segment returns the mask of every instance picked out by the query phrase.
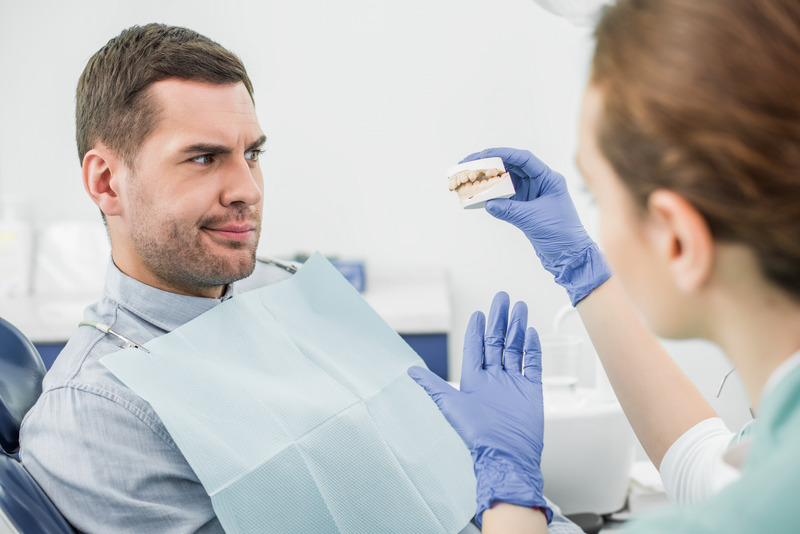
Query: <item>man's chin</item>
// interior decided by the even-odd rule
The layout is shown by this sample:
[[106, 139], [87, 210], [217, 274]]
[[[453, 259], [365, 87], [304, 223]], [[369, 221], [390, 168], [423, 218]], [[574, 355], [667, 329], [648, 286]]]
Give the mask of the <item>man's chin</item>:
[[250, 256], [245, 260], [240, 261], [238, 264], [232, 265], [229, 274], [227, 283], [232, 283], [247, 278], [254, 272], [256, 261], [254, 251], [251, 258]]
[[187, 273], [190, 278], [194, 277], [197, 282], [207, 287], [215, 287], [222, 286], [247, 278], [254, 272], [256, 263], [255, 252], [251, 250], [244, 254], [245, 251], [239, 251], [238, 257], [230, 257], [234, 255], [210, 257], [200, 261], [205, 267], [205, 269], [195, 271], [194, 275]]

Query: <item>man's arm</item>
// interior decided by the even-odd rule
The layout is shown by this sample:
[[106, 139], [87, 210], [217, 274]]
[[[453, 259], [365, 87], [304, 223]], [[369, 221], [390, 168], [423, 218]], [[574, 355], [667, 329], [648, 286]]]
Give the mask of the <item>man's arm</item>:
[[23, 464], [65, 517], [76, 529], [86, 532], [223, 532], [211, 506], [210, 499], [185, 460], [158, 421], [152, 420], [137, 406], [124, 399], [117, 398], [97, 386], [66, 386], [46, 392], [27, 416], [23, 424], [21, 438], [21, 456]]

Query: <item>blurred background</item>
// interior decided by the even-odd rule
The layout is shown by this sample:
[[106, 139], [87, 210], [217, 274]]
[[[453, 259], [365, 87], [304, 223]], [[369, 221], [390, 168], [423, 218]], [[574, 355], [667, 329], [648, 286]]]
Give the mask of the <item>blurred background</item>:
[[[434, 309], [437, 314], [419, 328], [420, 332], [442, 331], [447, 337], [447, 377], [459, 380], [463, 331], [473, 310], [487, 311], [494, 293], [502, 289], [530, 306], [530, 323], [545, 334], [553, 330], [553, 317], [569, 300], [541, 265], [521, 232], [479, 210], [463, 210], [446, 186], [445, 171], [469, 153], [497, 145], [529, 149], [566, 177], [574, 200], [589, 232], [596, 237], [596, 214], [574, 164], [579, 104], [587, 78], [592, 45], [591, 32], [545, 12], [531, 0], [257, 0], [197, 0], [116, 2], [109, 0], [17, 2], [2, 0], [0, 15], [0, 70], [3, 74], [0, 103], [0, 220], [9, 227], [30, 229], [30, 275], [0, 295], [0, 314], [15, 314], [30, 300], [62, 320], [98, 298], [107, 261], [99, 212], [83, 190], [74, 137], [74, 89], [88, 57], [123, 29], [134, 24], [160, 22], [189, 27], [223, 44], [242, 58], [254, 83], [257, 113], [268, 140], [262, 163], [266, 191], [260, 254], [281, 259], [318, 251], [330, 257], [363, 264], [367, 290], [377, 307], [402, 308], [408, 316]], [[668, 349], [733, 429], [749, 420], [748, 403], [737, 376], [733, 374], [719, 398], [713, 396], [729, 366], [717, 349], [703, 342], [668, 342]], [[420, 281], [422, 292], [400, 291], [417, 302], [392, 304], [392, 289]], [[581, 365], [581, 380], [593, 381], [594, 366], [588, 344]], [[575, 317], [565, 320], [565, 327], [584, 335]], [[60, 309], [55, 305], [63, 296], [73, 303]], [[30, 328], [47, 324], [39, 317]]]

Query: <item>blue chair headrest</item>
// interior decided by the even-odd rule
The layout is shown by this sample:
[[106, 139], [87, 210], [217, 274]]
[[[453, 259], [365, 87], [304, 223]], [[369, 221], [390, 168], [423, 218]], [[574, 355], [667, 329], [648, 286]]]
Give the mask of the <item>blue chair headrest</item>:
[[22, 418], [33, 405], [41, 394], [41, 385], [46, 369], [37, 350], [27, 337], [7, 321], [0, 317], [0, 445], [5, 453], [12, 454], [19, 450], [19, 429]]

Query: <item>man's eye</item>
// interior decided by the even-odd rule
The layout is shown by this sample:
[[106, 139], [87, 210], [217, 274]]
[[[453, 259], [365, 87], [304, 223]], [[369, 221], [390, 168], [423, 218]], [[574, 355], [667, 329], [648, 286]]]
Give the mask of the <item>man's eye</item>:
[[264, 150], [262, 149], [253, 149], [246, 152], [245, 153], [245, 158], [251, 161], [256, 162], [258, 161], [261, 154], [263, 154]]
[[191, 159], [190, 161], [202, 164], [203, 165], [211, 165], [214, 161], [214, 154], [202, 154], [204, 155], [197, 156]]

